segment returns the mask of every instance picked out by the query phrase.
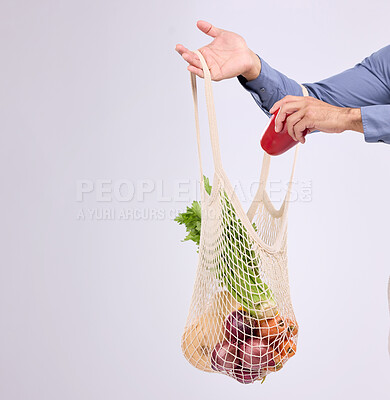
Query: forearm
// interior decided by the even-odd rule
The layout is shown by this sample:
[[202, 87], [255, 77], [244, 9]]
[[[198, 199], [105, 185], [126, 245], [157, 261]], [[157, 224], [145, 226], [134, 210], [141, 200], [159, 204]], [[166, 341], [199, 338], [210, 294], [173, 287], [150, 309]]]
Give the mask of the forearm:
[[[349, 96], [344, 93], [351, 94], [351, 90], [348, 86], [349, 79], [337, 86], [337, 90], [332, 86], [339, 81], [340, 75], [328, 79], [328, 84], [322, 87], [322, 83], [304, 84], [310, 95], [330, 104], [340, 107], [341, 124], [342, 126], [341, 132], [348, 130], [364, 133], [364, 137], [365, 141], [371, 143], [382, 142], [390, 144], [390, 104], [380, 104], [390, 101], [381, 95], [382, 86], [376, 86], [376, 92], [380, 94], [379, 98], [367, 96], [368, 90], [363, 91], [361, 96]], [[358, 81], [356, 76], [356, 83], [362, 85], [368, 84], [363, 80]], [[375, 87], [374, 83], [371, 80], [371, 85]]]
[[361, 113], [361, 109], [359, 108], [340, 108], [340, 112], [341, 124], [342, 127], [341, 132], [349, 130], [358, 132], [362, 133], [364, 132]]
[[[367, 142], [373, 142], [382, 141], [390, 144], [390, 65], [388, 61], [390, 56], [390, 45], [369, 56], [354, 67], [334, 76], [315, 83], [303, 83], [311, 97], [340, 108], [338, 115], [340, 119], [337, 123], [339, 132], [347, 130], [363, 132]], [[261, 64], [260, 74], [254, 79], [249, 81], [242, 76], [238, 78], [243, 87], [248, 90], [256, 102], [266, 114], [270, 115], [269, 111], [275, 103], [288, 95], [297, 96], [302, 96], [302, 91], [300, 86], [297, 82], [272, 68], [264, 60], [259, 57]]]

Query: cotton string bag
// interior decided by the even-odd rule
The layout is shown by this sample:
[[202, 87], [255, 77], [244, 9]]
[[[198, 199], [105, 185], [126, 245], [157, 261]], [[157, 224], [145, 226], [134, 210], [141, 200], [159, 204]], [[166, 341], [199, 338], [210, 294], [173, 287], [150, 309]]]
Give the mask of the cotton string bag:
[[[222, 166], [210, 72], [202, 54], [196, 50], [204, 71], [205, 93], [214, 170], [211, 194], [205, 190], [201, 155], [199, 118], [196, 79], [196, 75], [191, 72], [191, 79], [200, 170], [201, 226], [198, 265], [190, 308], [182, 339], [182, 351], [187, 360], [198, 369], [208, 372], [218, 372], [229, 376], [243, 383], [250, 383], [263, 378], [270, 373], [279, 370], [296, 351], [298, 328], [291, 301], [287, 265], [287, 212], [298, 148], [296, 147], [290, 180], [285, 197], [279, 210], [274, 207], [265, 189], [269, 171], [271, 157], [264, 153], [258, 189], [249, 210], [245, 212]], [[309, 94], [302, 85], [304, 95]]]

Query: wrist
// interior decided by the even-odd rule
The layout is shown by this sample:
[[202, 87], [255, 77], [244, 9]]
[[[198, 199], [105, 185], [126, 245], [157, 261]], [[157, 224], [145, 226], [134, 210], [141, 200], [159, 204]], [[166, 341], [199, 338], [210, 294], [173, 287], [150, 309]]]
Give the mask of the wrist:
[[363, 133], [364, 132], [363, 127], [361, 113], [361, 109], [359, 108], [345, 108], [344, 111], [344, 116], [343, 121], [344, 119], [343, 128], [342, 132], [343, 131], [349, 130]]
[[261, 69], [261, 62], [258, 56], [252, 50], [248, 50], [250, 51], [250, 58], [251, 60], [249, 68], [245, 72], [241, 74], [248, 81], [250, 81], [255, 79], [260, 75]]

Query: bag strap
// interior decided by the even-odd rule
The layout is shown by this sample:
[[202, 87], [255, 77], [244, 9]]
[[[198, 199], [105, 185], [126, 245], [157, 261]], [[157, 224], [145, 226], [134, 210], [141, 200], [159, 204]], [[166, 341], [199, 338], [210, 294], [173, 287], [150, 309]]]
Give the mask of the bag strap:
[[[202, 65], [204, 75], [206, 104], [207, 108], [209, 127], [210, 136], [214, 165], [215, 169], [221, 169], [222, 167], [217, 126], [216, 116], [213, 97], [211, 78], [210, 72], [206, 62], [202, 54], [197, 50], [193, 51], [198, 55]], [[198, 107], [197, 89], [196, 80], [196, 75], [191, 72], [191, 82], [194, 106], [197, 141], [199, 162], [200, 167], [201, 181], [203, 184], [203, 173], [201, 156], [200, 137], [199, 112]]]
[[[222, 169], [222, 163], [221, 159], [219, 141], [216, 117], [213, 95], [210, 71], [204, 58], [200, 51], [196, 50], [193, 52], [197, 54], [201, 62], [204, 75], [205, 89], [205, 93], [211, 143], [213, 159], [215, 169]], [[203, 172], [201, 155], [200, 134], [199, 115], [197, 89], [196, 78], [196, 74], [191, 72], [191, 83], [194, 106], [195, 120], [197, 140], [198, 154], [200, 170], [200, 177], [202, 188], [203, 186]], [[252, 220], [257, 207], [256, 204], [262, 194], [265, 187], [269, 172], [271, 156], [264, 152], [259, 187], [254, 200], [248, 212], [249, 219]], [[288, 199], [291, 190], [291, 186], [295, 168], [299, 144], [297, 144], [294, 157], [291, 176], [285, 200]], [[301, 86], [304, 96], [308, 96], [308, 91], [302, 84]]]
[[[270, 165], [271, 157], [268, 153], [265, 153], [263, 159], [262, 169], [261, 171], [260, 184], [262, 187], [262, 189], [264, 189], [269, 173], [269, 169]], [[295, 150], [295, 154], [292, 169], [294, 170], [296, 162], [298, 150], [299, 143], [298, 143]], [[309, 95], [307, 88], [300, 84], [303, 94], [304, 97]]]
[[[255, 213], [258, 207], [258, 203], [262, 198], [263, 194], [269, 174], [270, 163], [271, 161], [271, 157], [268, 153], [264, 152], [263, 160], [262, 165], [260, 177], [260, 181], [259, 186], [254, 199], [247, 213], [248, 217], [251, 222], [254, 217]], [[289, 183], [284, 201], [288, 201], [291, 191], [292, 182], [295, 170], [296, 163], [298, 152], [299, 146], [299, 142], [296, 146], [295, 151], [292, 167], [292, 170]], [[309, 95], [307, 88], [300, 84], [304, 97]]]

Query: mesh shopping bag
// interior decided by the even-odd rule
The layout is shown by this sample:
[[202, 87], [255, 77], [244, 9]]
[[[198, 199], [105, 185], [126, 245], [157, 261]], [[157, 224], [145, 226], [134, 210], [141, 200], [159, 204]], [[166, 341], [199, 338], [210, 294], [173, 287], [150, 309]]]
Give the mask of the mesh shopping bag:
[[287, 263], [287, 215], [291, 184], [297, 153], [296, 148], [290, 181], [285, 198], [280, 209], [275, 209], [268, 196], [265, 187], [270, 165], [270, 155], [264, 154], [258, 190], [247, 214], [243, 209], [222, 167], [210, 73], [202, 54], [195, 50], [201, 61], [204, 73], [205, 91], [214, 168], [213, 187], [209, 186], [203, 175], [200, 148], [200, 135], [196, 80], [196, 74], [190, 73], [194, 103], [201, 182], [200, 192], [201, 208], [200, 240], [197, 273], [189, 312], [182, 338], [182, 350], [185, 357], [192, 365], [200, 370], [225, 374], [242, 383], [251, 383], [281, 369], [296, 351], [298, 328], [290, 297]]

